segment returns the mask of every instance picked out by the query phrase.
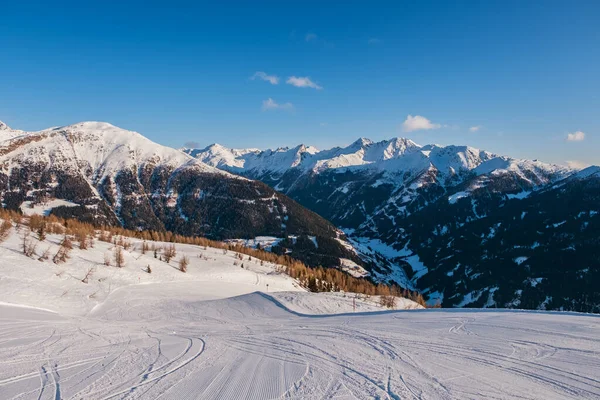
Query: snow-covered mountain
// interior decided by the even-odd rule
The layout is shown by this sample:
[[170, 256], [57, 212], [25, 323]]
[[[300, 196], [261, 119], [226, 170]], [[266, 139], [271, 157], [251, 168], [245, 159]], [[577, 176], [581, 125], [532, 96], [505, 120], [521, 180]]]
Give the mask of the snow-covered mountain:
[[[359, 231], [361, 236], [382, 239], [390, 244], [394, 243], [390, 230], [403, 218], [421, 209], [437, 199], [455, 194], [461, 196], [483, 187], [496, 193], [510, 193], [533, 189], [562, 179], [574, 172], [570, 168], [535, 161], [515, 159], [466, 146], [419, 145], [409, 139], [399, 138], [377, 142], [362, 138], [348, 146], [319, 151], [315, 148], [302, 145], [291, 148], [264, 151], [227, 149], [219, 145], [213, 145], [201, 150], [184, 149], [185, 153], [192, 155], [206, 164], [251, 178], [260, 180], [295, 199], [302, 204], [335, 223], [343, 229]], [[388, 227], [374, 226], [374, 220], [386, 219]]]
[[566, 167], [528, 160], [521, 160], [495, 154], [467, 146], [418, 145], [410, 139], [398, 138], [376, 142], [362, 138], [347, 146], [318, 151], [315, 147], [302, 145], [291, 148], [264, 151], [227, 149], [219, 145], [213, 145], [201, 150], [184, 149], [185, 152], [212, 166], [264, 182], [294, 199], [345, 229], [360, 229], [374, 217], [384, 214], [394, 218], [414, 212], [460, 185], [466, 186], [466, 192], [485, 186], [496, 191], [517, 191], [540, 186], [562, 179], [575, 171]]
[[[352, 258], [361, 261], [336, 240], [342, 233], [326, 220], [264, 184], [222, 171], [178, 150], [157, 144], [138, 133], [122, 129], [104, 122], [85, 122], [31, 133], [15, 130], [3, 124], [0, 133], [0, 194], [4, 207], [30, 213], [37, 210], [62, 217], [75, 218], [98, 224], [118, 225], [137, 230], [166, 230], [185, 235], [199, 235], [221, 239], [252, 238], [258, 236], [283, 237], [309, 235], [317, 240], [331, 242], [335, 248], [328, 254], [319, 254], [317, 247], [312, 251], [304, 249], [298, 256], [318, 265], [339, 263], [339, 258]], [[292, 248], [295, 240], [290, 242]]]
[[[384, 171], [391, 173], [421, 172], [435, 170], [439, 180], [450, 180], [457, 175], [471, 170], [479, 175], [493, 172], [500, 173], [508, 170], [524, 175], [535, 170], [543, 174], [556, 174], [568, 172], [567, 168], [534, 161], [520, 160], [500, 156], [468, 146], [419, 145], [409, 139], [399, 138], [377, 142], [362, 138], [345, 147], [337, 147], [321, 151], [312, 146], [299, 145], [295, 147], [261, 151], [256, 149], [229, 149], [218, 144], [214, 144], [204, 149], [181, 149], [186, 153], [191, 155], [211, 166], [254, 177], [269, 174], [272, 179], [291, 170], [317, 174], [329, 171], [340, 173], [359, 170]], [[540, 181], [544, 180], [544, 176], [540, 176]]]
[[183, 150], [209, 165], [253, 179], [258, 179], [293, 198], [355, 236], [381, 240], [387, 244], [400, 246], [397, 228], [401, 220], [445, 196], [465, 196], [480, 188], [497, 193], [515, 193], [540, 187], [562, 179], [574, 172], [567, 167], [502, 156], [467, 146], [418, 145], [410, 139], [398, 138], [376, 142], [362, 138], [347, 146], [318, 151], [315, 147], [300, 146], [261, 151], [227, 149], [219, 145], [213, 145], [201, 150]]
[[43, 130], [38, 132], [28, 132], [12, 130], [5, 125], [0, 134], [1, 145], [0, 160], [5, 171], [11, 171], [16, 167], [32, 163], [43, 163], [52, 168], [76, 171], [82, 169], [89, 173], [92, 182], [100, 181], [106, 177], [111, 176], [124, 169], [129, 169], [142, 165], [151, 165], [174, 169], [193, 167], [203, 172], [228, 175], [176, 150], [153, 142], [136, 132], [125, 130], [104, 122], [83, 122], [77, 124]]
[[[372, 260], [370, 272], [374, 278], [420, 289], [428, 295], [431, 303], [439, 301], [446, 306], [513, 307], [566, 309], [586, 311], [598, 310], [600, 295], [597, 290], [579, 285], [580, 279], [600, 283], [600, 266], [596, 255], [600, 244], [589, 245], [590, 229], [598, 225], [600, 175], [595, 167], [580, 172], [561, 166], [497, 155], [467, 146], [419, 145], [408, 139], [399, 138], [377, 142], [362, 138], [348, 146], [319, 151], [312, 147], [301, 146], [265, 151], [233, 151], [214, 145], [202, 150], [185, 150], [207, 164], [254, 179], [259, 179], [333, 222], [345, 231], [362, 258]], [[578, 221], [571, 224], [560, 224], [569, 220]]]
[[597, 311], [600, 295], [596, 289], [600, 281], [597, 234], [600, 229], [600, 169], [594, 166], [580, 172], [536, 161], [514, 159], [465, 146], [420, 145], [402, 138], [376, 142], [361, 138], [349, 146], [320, 151], [304, 145], [274, 150], [234, 150], [215, 145], [202, 150], [186, 149], [181, 151], [156, 144], [139, 134], [99, 122], [86, 122], [37, 132], [25, 132], [0, 124], [0, 195], [3, 207], [30, 213], [42, 212], [103, 225], [121, 225], [130, 229], [165, 231], [223, 239], [252, 239], [267, 237], [272, 251], [298, 258], [310, 265], [336, 267], [424, 292], [432, 303], [440, 300], [444, 306], [496, 306]]

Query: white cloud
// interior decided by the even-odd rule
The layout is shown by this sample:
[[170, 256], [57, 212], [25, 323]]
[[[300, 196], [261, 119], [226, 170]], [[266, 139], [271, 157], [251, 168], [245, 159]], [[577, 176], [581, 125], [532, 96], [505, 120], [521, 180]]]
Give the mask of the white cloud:
[[259, 79], [270, 82], [273, 86], [274, 85], [280, 84], [279, 83], [280, 78], [274, 75], [269, 75], [266, 73], [261, 71], [257, 71], [251, 78], [252, 80]]
[[321, 127], [328, 126], [328, 123], [326, 122], [322, 122], [319, 124]]
[[482, 129], [482, 126], [480, 125], [476, 126], [473, 126], [469, 128], [469, 131], [472, 132], [477, 132]]
[[316, 40], [318, 36], [316, 34], [312, 33], [307, 33], [305, 36], [305, 41], [308, 42], [314, 40]]
[[591, 165], [588, 163], [587, 163], [581, 161], [573, 160], [571, 161], [566, 161], [567, 166], [574, 169], [583, 169]]
[[577, 132], [569, 133], [568, 132], [566, 141], [583, 141], [585, 138], [585, 133], [581, 131], [575, 131]]
[[293, 110], [294, 107], [292, 103], [284, 103], [280, 104], [275, 101], [271, 98], [267, 98], [269, 99], [263, 101], [262, 106], [262, 111], [277, 110]]
[[290, 84], [296, 87], [305, 88], [313, 88], [319, 90], [324, 89], [319, 85], [315, 83], [308, 77], [302, 77], [290, 76], [286, 81], [287, 84]]
[[410, 132], [420, 130], [424, 130], [439, 129], [442, 125], [433, 123], [425, 117], [417, 115], [416, 116], [408, 115], [406, 119], [402, 124], [402, 128], [404, 132]]
[[381, 40], [377, 38], [372, 38], [368, 39], [367, 43], [370, 45], [375, 45], [381, 43]]

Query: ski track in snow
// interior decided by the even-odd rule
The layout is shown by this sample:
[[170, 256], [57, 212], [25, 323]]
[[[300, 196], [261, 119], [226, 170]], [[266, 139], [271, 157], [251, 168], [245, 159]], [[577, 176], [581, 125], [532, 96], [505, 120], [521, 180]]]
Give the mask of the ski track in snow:
[[186, 295], [184, 299], [156, 297], [152, 285], [143, 285], [131, 290], [115, 291], [106, 302], [86, 316], [63, 316], [37, 309], [0, 305], [0, 399], [309, 399], [453, 399], [508, 398], [537, 399], [600, 398], [600, 320], [597, 316], [555, 313], [466, 310], [426, 310], [309, 316], [288, 311], [277, 301], [262, 293], [253, 293], [225, 299], [210, 300]]

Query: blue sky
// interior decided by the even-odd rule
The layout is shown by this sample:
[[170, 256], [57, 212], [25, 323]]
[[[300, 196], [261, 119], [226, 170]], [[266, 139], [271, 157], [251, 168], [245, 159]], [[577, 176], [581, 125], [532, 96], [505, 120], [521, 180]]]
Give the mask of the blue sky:
[[[102, 120], [139, 132], [160, 143], [175, 147], [194, 141], [203, 146], [216, 142], [232, 147], [273, 147], [303, 143], [323, 148], [351, 143], [360, 136], [377, 140], [399, 136], [408, 136], [419, 143], [466, 144], [508, 155], [564, 163], [600, 164], [600, 2], [596, 1], [508, 1], [280, 2], [222, 2], [218, 5], [198, 2], [119, 2], [15, 1], [3, 3], [0, 27], [0, 119], [15, 128], [34, 130], [88, 120]], [[271, 82], [253, 75], [262, 71]]]

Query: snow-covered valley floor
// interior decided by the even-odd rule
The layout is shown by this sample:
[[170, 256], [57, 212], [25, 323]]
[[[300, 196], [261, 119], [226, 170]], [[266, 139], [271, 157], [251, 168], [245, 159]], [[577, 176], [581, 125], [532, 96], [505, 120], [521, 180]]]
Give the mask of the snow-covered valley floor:
[[[412, 310], [384, 311], [368, 299], [357, 300], [357, 311], [376, 311], [352, 313], [352, 298], [339, 294], [310, 294], [270, 266], [247, 261], [244, 269], [233, 265], [234, 256], [215, 249], [202, 250], [202, 258], [197, 247], [178, 245], [178, 254], [189, 254], [191, 263], [186, 274], [148, 254], [140, 254], [135, 240], [127, 255], [124, 269], [100, 265], [111, 244], [98, 241], [93, 250], [73, 250], [70, 261], [60, 265], [28, 259], [18, 252], [18, 238], [15, 234], [0, 246], [0, 351], [0, 399], [327, 399], [456, 399], [509, 398], [532, 399], [600, 398], [600, 318], [593, 315], [533, 312], [462, 310]], [[82, 272], [96, 268], [88, 283], [82, 283]], [[53, 246], [58, 239], [50, 237], [39, 247]], [[147, 263], [152, 265], [152, 275], [142, 271]]]

